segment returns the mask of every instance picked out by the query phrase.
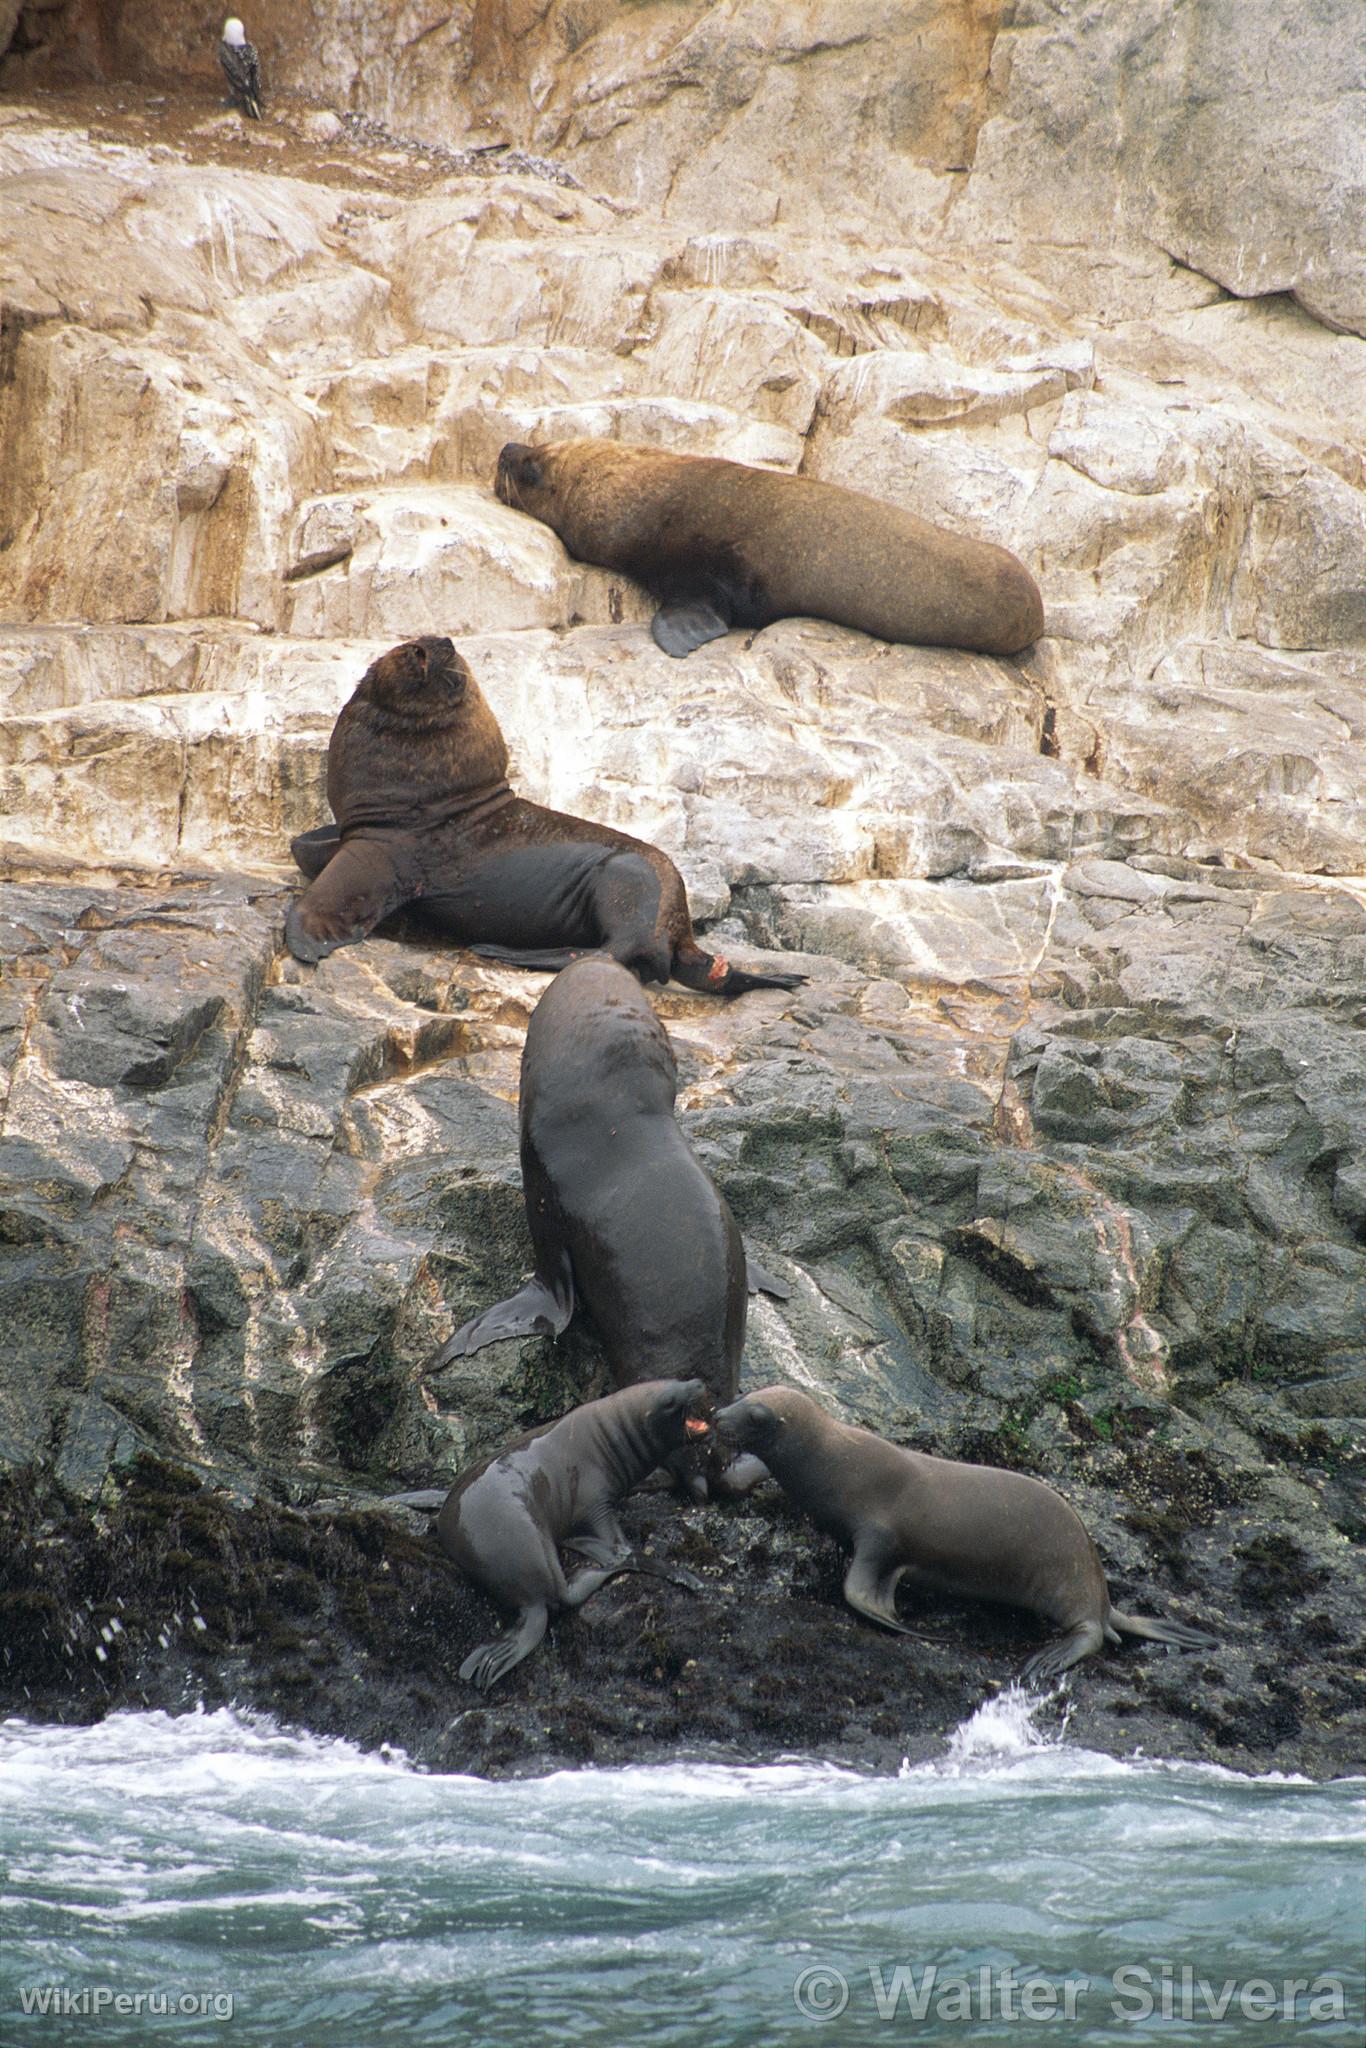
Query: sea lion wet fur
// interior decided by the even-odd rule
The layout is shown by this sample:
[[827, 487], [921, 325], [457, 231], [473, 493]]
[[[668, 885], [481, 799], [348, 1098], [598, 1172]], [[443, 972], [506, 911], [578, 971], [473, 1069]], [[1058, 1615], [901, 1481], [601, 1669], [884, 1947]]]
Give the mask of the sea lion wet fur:
[[888, 641], [962, 648], [995, 655], [1016, 655], [1039, 637], [1044, 625], [1041, 595], [1025, 566], [1005, 548], [954, 533], [862, 493], [804, 476], [596, 438], [533, 447], [509, 442], [499, 456], [495, 487], [500, 500], [552, 526], [575, 559], [623, 572], [645, 586], [660, 606], [651, 631], [664, 651], [679, 656], [737, 626], [761, 628], [787, 616], [820, 617]]
[[[677, 1063], [667, 1034], [633, 975], [605, 955], [587, 955], [568, 965], [547, 988], [531, 1017], [520, 1063], [520, 1146], [524, 1202], [535, 1258], [534, 1276], [518, 1293], [464, 1323], [432, 1362], [432, 1371], [500, 1339], [562, 1333], [580, 1298], [590, 1313], [618, 1387], [642, 1380], [701, 1378], [718, 1401], [731, 1401], [737, 1394], [750, 1288], [789, 1292], [747, 1255], [731, 1211], [676, 1121]], [[703, 1498], [707, 1488], [693, 1458], [685, 1455], [670, 1466], [681, 1483]]]
[[[558, 1421], [521, 1438], [470, 1468], [453, 1485], [437, 1518], [437, 1539], [463, 1574], [516, 1617], [513, 1628], [467, 1655], [459, 1675], [485, 1692], [540, 1644], [552, 1612], [578, 1607], [611, 1578], [626, 1570], [654, 1568], [631, 1552], [616, 1514], [621, 1502], [648, 1474], [683, 1448], [692, 1427], [705, 1435], [705, 1425], [694, 1412], [706, 1394], [701, 1380], [640, 1383], [579, 1407]], [[561, 1546], [575, 1550], [593, 1566], [567, 1580], [558, 1553]]]
[[842, 1589], [849, 1606], [884, 1627], [910, 1634], [894, 1610], [898, 1582], [961, 1597], [978, 1598], [1032, 1610], [1062, 1632], [1027, 1660], [1020, 1675], [1027, 1680], [1050, 1681], [1124, 1632], [1184, 1648], [1215, 1647], [1215, 1638], [1184, 1624], [1125, 1615], [1112, 1606], [1097, 1548], [1075, 1511], [1051, 1487], [1020, 1473], [928, 1456], [894, 1445], [870, 1431], [841, 1423], [800, 1390], [773, 1385], [727, 1406], [713, 1418], [721, 1441], [760, 1460], [790, 1499], [820, 1527], [853, 1551]]

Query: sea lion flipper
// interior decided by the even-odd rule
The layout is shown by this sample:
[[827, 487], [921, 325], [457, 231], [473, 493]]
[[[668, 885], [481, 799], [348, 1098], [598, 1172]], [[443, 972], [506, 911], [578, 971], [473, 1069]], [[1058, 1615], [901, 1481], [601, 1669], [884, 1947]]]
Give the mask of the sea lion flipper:
[[762, 1290], [780, 1300], [791, 1299], [792, 1291], [790, 1286], [773, 1275], [747, 1250], [746, 1255], [748, 1293], [753, 1294]]
[[310, 881], [317, 878], [337, 852], [340, 845], [340, 832], [335, 823], [311, 829], [292, 838], [290, 844], [291, 854], [297, 865]]
[[651, 623], [651, 637], [665, 653], [681, 659], [699, 647], [726, 634], [730, 629], [729, 622], [709, 600], [664, 605], [655, 613]]
[[1134, 1636], [1167, 1644], [1174, 1647], [1195, 1649], [1218, 1647], [1218, 1638], [1191, 1625], [1171, 1620], [1123, 1614], [1111, 1606], [1108, 1618], [1112, 1628]]
[[894, 1597], [901, 1566], [894, 1564], [889, 1568], [869, 1550], [856, 1550], [845, 1576], [843, 1594], [848, 1605], [880, 1625], [896, 1632], [911, 1635], [917, 1633], [900, 1621], [895, 1614]]
[[470, 1356], [490, 1343], [529, 1336], [559, 1336], [567, 1326], [575, 1309], [572, 1278], [566, 1270], [558, 1288], [553, 1288], [535, 1275], [515, 1295], [490, 1307], [461, 1326], [423, 1370], [428, 1374], [459, 1358]]
[[544, 1602], [537, 1602], [522, 1613], [517, 1628], [490, 1642], [477, 1647], [460, 1665], [460, 1676], [479, 1690], [486, 1692], [511, 1669], [534, 1650], [544, 1636], [548, 1621], [548, 1608]]
[[1059, 1677], [1074, 1665], [1102, 1648], [1105, 1639], [1103, 1626], [1100, 1622], [1088, 1617], [1078, 1622], [1026, 1660], [1020, 1671], [1020, 1677], [1026, 1684], [1050, 1681]]
[[769, 1468], [753, 1453], [741, 1453], [728, 1463], [713, 1483], [715, 1491], [723, 1498], [741, 1498], [771, 1476]]
[[321, 873], [290, 906], [285, 923], [285, 940], [294, 958], [312, 965], [338, 948], [361, 939], [417, 893], [417, 881], [397, 851], [370, 840], [343, 842]]
[[773, 988], [791, 991], [803, 985], [808, 977], [802, 972], [758, 972], [735, 967], [721, 955], [710, 955], [690, 939], [674, 947], [671, 977], [685, 987], [730, 998], [758, 989]]
[[586, 1559], [593, 1564], [606, 1567], [617, 1566], [625, 1569], [626, 1554], [621, 1543], [614, 1543], [603, 1537], [586, 1533], [572, 1535], [564, 1539], [563, 1547]]
[[557, 972], [592, 948], [555, 948], [533, 949], [514, 948], [483, 942], [469, 946], [468, 950], [480, 957], [539, 971]]

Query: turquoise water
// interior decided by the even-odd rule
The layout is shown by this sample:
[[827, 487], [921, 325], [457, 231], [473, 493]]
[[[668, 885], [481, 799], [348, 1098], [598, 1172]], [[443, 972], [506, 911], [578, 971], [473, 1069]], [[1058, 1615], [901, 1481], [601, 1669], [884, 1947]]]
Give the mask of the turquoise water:
[[1150, 2044], [1361, 2043], [1365, 1779], [1322, 1785], [1096, 1755], [1034, 1734], [1026, 1702], [1006, 1695], [954, 1734], [941, 1761], [878, 1779], [800, 1760], [757, 1769], [681, 1763], [498, 1783], [435, 1775], [239, 1714], [120, 1714], [89, 1730], [0, 1725], [0, 2042], [222, 2042], [225, 2048], [374, 2048], [374, 2044], [589, 2044], [703, 2048], [795, 2042], [992, 2041]]

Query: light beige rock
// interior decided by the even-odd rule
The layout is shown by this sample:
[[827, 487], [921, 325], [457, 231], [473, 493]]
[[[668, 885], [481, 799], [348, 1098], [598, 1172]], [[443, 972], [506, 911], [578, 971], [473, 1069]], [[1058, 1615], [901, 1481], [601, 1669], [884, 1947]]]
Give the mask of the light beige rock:
[[571, 563], [556, 536], [471, 485], [414, 486], [313, 500], [302, 507], [285, 574], [280, 623], [285, 632], [303, 636], [397, 640], [430, 632], [466, 637], [494, 623], [510, 629], [649, 615], [648, 601], [624, 578]]

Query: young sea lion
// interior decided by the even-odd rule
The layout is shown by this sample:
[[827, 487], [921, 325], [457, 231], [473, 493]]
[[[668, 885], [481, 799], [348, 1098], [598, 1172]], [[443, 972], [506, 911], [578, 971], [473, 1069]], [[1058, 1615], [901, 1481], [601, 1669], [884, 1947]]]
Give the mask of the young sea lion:
[[[649, 1473], [678, 1452], [691, 1435], [707, 1435], [707, 1422], [694, 1412], [707, 1393], [701, 1381], [652, 1380], [577, 1407], [558, 1422], [528, 1434], [466, 1471], [454, 1483], [438, 1516], [437, 1533], [443, 1548], [467, 1577], [517, 1617], [514, 1629], [472, 1651], [460, 1667], [460, 1676], [485, 1692], [542, 1641], [551, 1612], [580, 1606], [607, 1581], [625, 1570], [653, 1568], [631, 1553], [616, 1514], [621, 1501]], [[567, 1581], [557, 1551], [562, 1544], [588, 1558], [593, 1566]]]
[[1049, 1681], [1124, 1632], [1185, 1648], [1215, 1647], [1215, 1638], [1184, 1624], [1125, 1615], [1111, 1606], [1103, 1568], [1092, 1539], [1073, 1509], [1047, 1485], [1019, 1473], [923, 1455], [894, 1445], [869, 1431], [840, 1423], [802, 1392], [775, 1384], [719, 1410], [713, 1421], [722, 1441], [759, 1459], [788, 1495], [819, 1527], [853, 1549], [843, 1588], [847, 1604], [884, 1627], [910, 1634], [894, 1613], [897, 1582], [1026, 1608], [1057, 1624], [1064, 1632], [1026, 1660], [1021, 1677]]
[[603, 949], [646, 981], [677, 980], [689, 988], [731, 996], [759, 988], [795, 989], [803, 974], [747, 972], [701, 950], [695, 942], [682, 877], [661, 850], [606, 826], [549, 810], [514, 795], [507, 782], [508, 752], [501, 730], [465, 663], [448, 638], [429, 636], [399, 644], [373, 663], [336, 721], [328, 751], [327, 793], [338, 823], [294, 838], [291, 851], [313, 884], [290, 906], [285, 937], [293, 956], [309, 964], [362, 937], [403, 905], [412, 905], [440, 930], [487, 957], [554, 971], [584, 950]]
[[500, 451], [495, 486], [499, 499], [553, 527], [575, 559], [624, 572], [645, 586], [660, 606], [650, 630], [663, 651], [679, 657], [736, 626], [763, 627], [789, 615], [823, 618], [889, 641], [963, 648], [989, 654], [1015, 655], [1043, 633], [1043, 604], [1031, 575], [1008, 549], [964, 538], [862, 493], [813, 479], [709, 457], [688, 456], [594, 438], [536, 447], [510, 442]]
[[[580, 1297], [594, 1320], [615, 1383], [699, 1377], [718, 1400], [731, 1401], [738, 1390], [749, 1291], [760, 1286], [783, 1297], [790, 1291], [747, 1257], [730, 1209], [675, 1120], [677, 1064], [669, 1038], [633, 976], [606, 955], [586, 955], [568, 965], [547, 988], [530, 1019], [521, 1062], [520, 1143], [524, 1201], [535, 1257], [534, 1276], [518, 1293], [464, 1323], [432, 1362], [429, 1372], [500, 1339], [563, 1332]], [[692, 1460], [681, 1452], [669, 1468], [699, 1498], [708, 1491]]]

